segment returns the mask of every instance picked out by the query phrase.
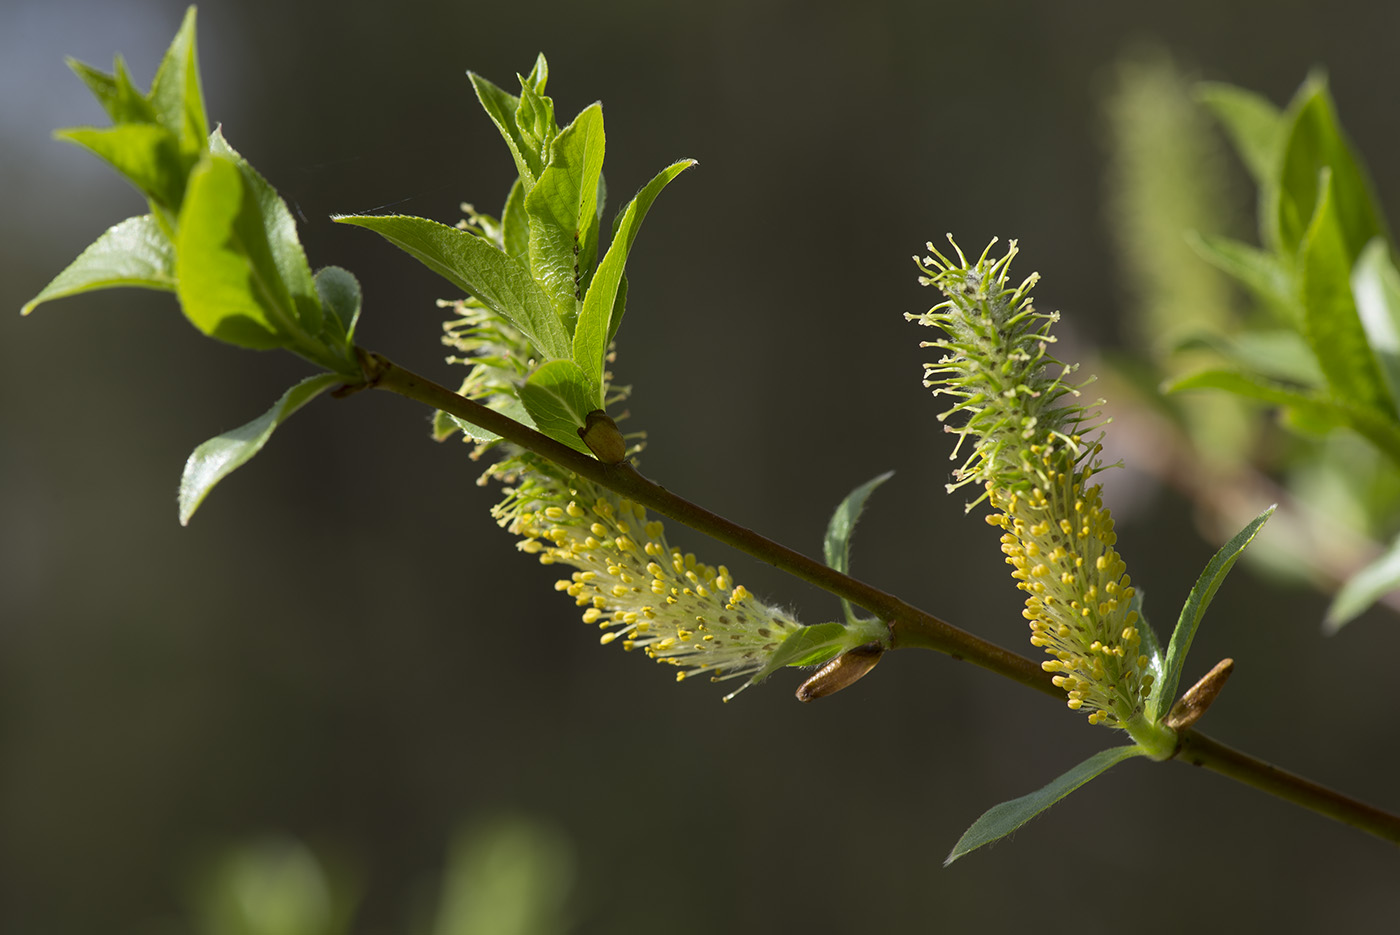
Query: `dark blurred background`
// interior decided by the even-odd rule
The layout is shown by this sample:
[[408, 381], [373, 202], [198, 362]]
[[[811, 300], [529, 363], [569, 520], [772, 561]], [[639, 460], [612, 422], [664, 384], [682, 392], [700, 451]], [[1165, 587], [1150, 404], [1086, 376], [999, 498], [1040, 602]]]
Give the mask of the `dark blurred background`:
[[[200, 870], [226, 848], [270, 831], [303, 839], [359, 891], [356, 933], [422, 932], [454, 830], [508, 811], [552, 827], [574, 856], [568, 930], [579, 933], [1109, 930], [1178, 931], [1185, 902], [1209, 930], [1376, 931], [1394, 923], [1396, 849], [1209, 773], [1130, 761], [1004, 842], [944, 870], [940, 860], [981, 810], [1038, 786], [1115, 739], [1040, 696], [938, 655], [901, 652], [855, 689], [811, 707], [793, 701], [791, 673], [722, 706], [719, 690], [608, 647], [486, 514], [499, 491], [479, 488], [466, 446], [428, 440], [428, 413], [384, 393], [316, 403], [180, 528], [173, 498], [183, 459], [198, 442], [256, 416], [308, 368], [292, 357], [247, 353], [200, 338], [165, 294], [117, 291], [61, 301], [21, 321], [17, 309], [109, 224], [144, 210], [138, 197], [93, 157], [48, 137], [53, 128], [104, 120], [62, 56], [106, 67], [120, 50], [144, 88], [184, 9], [175, 0], [8, 0], [0, 17], [0, 164], [6, 201], [0, 225], [0, 673], [0, 931], [60, 933], [197, 932]], [[1021, 239], [1020, 272], [1041, 271], [1040, 306], [1061, 309], [1068, 358], [1122, 346], [1124, 290], [1104, 222], [1102, 105], [1116, 62], [1146, 44], [1164, 48], [1197, 75], [1252, 87], [1282, 105], [1312, 65], [1327, 66], [1343, 117], [1394, 216], [1398, 6], [1389, 3], [1243, 2], [998, 4], [733, 2], [354, 3], [245, 0], [201, 5], [200, 52], [210, 116], [294, 206], [311, 263], [355, 270], [367, 296], [360, 343], [449, 383], [434, 300], [455, 293], [393, 247], [327, 216], [384, 208], [453, 221], [463, 199], [495, 213], [513, 176], [510, 161], [463, 75], [470, 68], [507, 87], [544, 50], [562, 123], [595, 98], [606, 102], [611, 212], [660, 167], [684, 155], [701, 162], [658, 201], [632, 254], [630, 306], [616, 376], [635, 387], [629, 426], [650, 432], [643, 470], [669, 487], [790, 545], [816, 554], [829, 510], [854, 485], [891, 468], [855, 539], [855, 573], [985, 637], [1028, 653], [1018, 599], [989, 528], [945, 490], [950, 442], [920, 381], [924, 333], [901, 318], [932, 303], [908, 257], [948, 231], [978, 252], [992, 235]], [[1185, 677], [1234, 654], [1237, 674], [1204, 726], [1216, 737], [1385, 807], [1397, 808], [1397, 622], [1376, 610], [1332, 639], [1320, 634], [1325, 597], [1267, 582], [1241, 567], [1217, 599]], [[1162, 630], [1213, 550], [1172, 495], [1122, 484], [1110, 490], [1123, 552]], [[812, 623], [839, 615], [835, 599], [673, 526], [670, 536]]]

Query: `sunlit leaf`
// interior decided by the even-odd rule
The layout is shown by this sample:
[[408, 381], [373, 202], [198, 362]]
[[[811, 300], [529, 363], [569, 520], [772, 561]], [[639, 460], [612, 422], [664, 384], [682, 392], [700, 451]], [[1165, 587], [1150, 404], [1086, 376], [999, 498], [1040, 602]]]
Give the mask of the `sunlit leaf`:
[[175, 290], [174, 249], [158, 223], [150, 214], [125, 220], [105, 232], [20, 311], [26, 315], [43, 302], [84, 292], [113, 287], [138, 287], [168, 291]]
[[[824, 558], [828, 566], [843, 574], [849, 573], [849, 560], [850, 540], [865, 503], [873, 491], [891, 477], [894, 472], [890, 471], [876, 477], [852, 490], [837, 507], [830, 518], [823, 544]], [[845, 619], [851, 623], [855, 622], [856, 616], [851, 603], [842, 597], [842, 603]]]
[[1211, 559], [1190, 592], [1181, 612], [1167, 649], [1163, 677], [1154, 682], [1146, 707], [1146, 718], [1155, 723], [1174, 703], [1186, 657], [1197, 630], [1212, 599], [1236, 561], [1276, 509], [1276, 505], [1267, 508], [1226, 543]]
[[944, 862], [945, 866], [976, 849], [999, 839], [1014, 831], [1080, 787], [1122, 761], [1132, 757], [1146, 755], [1147, 751], [1135, 744], [1107, 749], [1089, 758], [1044, 787], [1025, 796], [994, 806], [978, 818], [959, 840]]
[[344, 382], [340, 375], [327, 373], [310, 377], [293, 386], [263, 415], [240, 427], [210, 439], [196, 448], [187, 461], [181, 481], [178, 500], [181, 525], [185, 525], [213, 487], [259, 452], [279, 425], [311, 400]]

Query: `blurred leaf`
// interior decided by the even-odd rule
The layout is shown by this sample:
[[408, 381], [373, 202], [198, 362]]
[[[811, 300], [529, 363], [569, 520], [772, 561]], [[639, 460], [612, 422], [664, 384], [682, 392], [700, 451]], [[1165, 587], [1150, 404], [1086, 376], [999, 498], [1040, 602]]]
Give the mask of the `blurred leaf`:
[[[876, 488], [893, 476], [893, 470], [877, 476], [851, 491], [838, 506], [830, 518], [823, 544], [824, 558], [828, 566], [843, 574], [849, 573], [849, 553], [851, 536], [867, 499]], [[854, 609], [848, 600], [841, 598], [845, 619], [850, 623], [857, 621]]]
[[545, 168], [525, 201], [529, 222], [529, 259], [534, 278], [550, 296], [567, 332], [571, 330], [578, 313], [580, 282], [583, 272], [590, 269], [595, 259], [586, 248], [590, 240], [595, 255], [597, 243], [597, 195], [605, 148], [605, 135], [601, 105], [595, 103], [581, 113], [554, 141], [550, 165]]
[[1202, 258], [1236, 279], [1269, 307], [1287, 310], [1291, 321], [1296, 322], [1300, 316], [1292, 272], [1276, 256], [1269, 252], [1229, 238], [1202, 234], [1192, 231], [1187, 234], [1188, 242]]
[[327, 324], [334, 323], [337, 340], [343, 344], [351, 344], [362, 306], [362, 292], [357, 278], [347, 270], [337, 266], [329, 266], [317, 271], [314, 280], [316, 290], [323, 308], [332, 314], [326, 316]]
[[1363, 612], [1383, 596], [1400, 588], [1400, 538], [1396, 538], [1384, 553], [1349, 578], [1337, 592], [1327, 611], [1324, 624], [1327, 631], [1334, 633]]
[[545, 364], [532, 373], [520, 389], [520, 398], [539, 431], [585, 454], [591, 453], [576, 431], [585, 425], [587, 413], [600, 407], [594, 402], [596, 392], [581, 369], [570, 360], [556, 360]]
[[190, 166], [181, 156], [178, 140], [168, 129], [155, 124], [129, 123], [108, 128], [78, 127], [57, 131], [54, 137], [80, 145], [108, 163], [146, 197], [173, 213], [180, 208]]
[[460, 832], [452, 845], [444, 877], [438, 911], [430, 935], [562, 935], [570, 929], [566, 915], [566, 905], [575, 874], [573, 853], [568, 839], [556, 829], [533, 818], [508, 815]]
[[1301, 245], [1301, 266], [1304, 315], [1302, 331], [1317, 358], [1334, 397], [1359, 408], [1373, 408], [1393, 417], [1397, 410], [1388, 392], [1358, 314], [1351, 288], [1353, 257], [1348, 250], [1329, 169], [1323, 169], [1320, 183], [1316, 212]]
[[1223, 390], [1245, 397], [1305, 411], [1312, 420], [1324, 420], [1335, 427], [1347, 423], [1346, 413], [1323, 397], [1313, 392], [1305, 392], [1285, 384], [1265, 379], [1256, 375], [1227, 370], [1209, 369], [1167, 381], [1161, 389], [1168, 394], [1201, 389]]
[[614, 313], [627, 258], [640, 226], [653, 202], [668, 183], [696, 162], [688, 159], [676, 162], [659, 173], [634, 197], [624, 210], [608, 250], [598, 267], [583, 304], [573, 342], [573, 359], [582, 369], [592, 383], [601, 389], [595, 408], [602, 408], [601, 395], [603, 360], [610, 334], [616, 333], [611, 320]]
[[279, 425], [312, 399], [345, 382], [338, 374], [325, 373], [306, 378], [291, 388], [263, 415], [240, 427], [210, 439], [197, 447], [186, 462], [178, 495], [180, 522], [185, 525], [215, 485], [258, 453]]
[[1385, 233], [1368, 178], [1342, 134], [1326, 81], [1319, 73], [1306, 80], [1290, 106], [1290, 122], [1277, 195], [1277, 243], [1283, 251], [1290, 254], [1301, 247], [1316, 226], [1317, 207], [1324, 196], [1321, 181], [1323, 169], [1330, 170], [1332, 207], [1329, 224], [1334, 225], [1348, 271], [1363, 249], [1375, 237]]
[[26, 315], [43, 302], [84, 292], [113, 287], [138, 287], [169, 291], [175, 291], [174, 249], [153, 216], [145, 215], [128, 219], [107, 230], [20, 311]]
[[1377, 359], [1391, 399], [1400, 401], [1400, 272], [1395, 267], [1389, 246], [1383, 238], [1376, 238], [1364, 249], [1351, 274], [1351, 287], [1358, 315], [1369, 346]]
[[466, 292], [473, 295], [520, 330], [546, 359], [568, 359], [569, 339], [548, 297], [538, 286], [525, 266], [486, 240], [472, 233], [422, 218], [400, 215], [378, 216], [341, 216], [333, 219], [375, 231]]
[[959, 840], [944, 862], [944, 867], [976, 849], [999, 839], [1016, 830], [1069, 794], [1115, 765], [1131, 757], [1145, 755], [1147, 751], [1135, 744], [1107, 749], [1087, 759], [1041, 789], [1020, 798], [1001, 803], [981, 815]]
[[304, 845], [291, 839], [269, 838], [226, 853], [204, 885], [200, 908], [205, 935], [337, 935], [345, 930], [348, 907], [340, 906], [324, 868]]
[[115, 125], [131, 123], [157, 123], [156, 111], [148, 99], [135, 86], [122, 58], [119, 54], [114, 61], [114, 72], [110, 75], [72, 58], [66, 60], [69, 67], [86, 85]]
[[1276, 185], [1284, 134], [1287, 128], [1280, 110], [1265, 98], [1253, 92], [1223, 83], [1205, 82], [1198, 86], [1198, 98], [1216, 117], [1225, 129], [1251, 176], [1260, 187]]
[[1181, 349], [1209, 348], [1245, 372], [1310, 388], [1321, 388], [1325, 383], [1325, 379], [1310, 348], [1296, 331], [1279, 329], [1266, 330], [1251, 330], [1228, 336], [1211, 333], [1194, 335], [1180, 345]]
[[1187, 653], [1207, 609], [1218, 589], [1240, 555], [1275, 511], [1277, 505], [1271, 505], [1228, 541], [1211, 559], [1193, 587], [1183, 607], [1168, 647], [1163, 677], [1154, 682], [1145, 710], [1146, 719], [1156, 724], [1174, 703]]

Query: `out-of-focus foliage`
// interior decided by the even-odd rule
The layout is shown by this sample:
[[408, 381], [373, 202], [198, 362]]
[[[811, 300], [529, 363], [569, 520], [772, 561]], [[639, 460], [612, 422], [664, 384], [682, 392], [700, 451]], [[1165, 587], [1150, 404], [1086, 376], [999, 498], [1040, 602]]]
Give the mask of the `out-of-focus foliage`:
[[[1395, 360], [1400, 317], [1400, 284], [1384, 219], [1363, 166], [1340, 128], [1325, 79], [1310, 75], [1284, 111], [1249, 91], [1218, 84], [1193, 85], [1164, 54], [1150, 53], [1121, 63], [1107, 110], [1112, 150], [1112, 225], [1133, 299], [1130, 308], [1143, 359], [1118, 364], [1114, 376], [1141, 389], [1159, 380], [1172, 395], [1138, 392], [1137, 403], [1164, 419], [1153, 431], [1157, 470], [1195, 499], [1208, 534], [1216, 536], [1285, 488], [1284, 510], [1255, 557], [1336, 594], [1327, 622], [1337, 628], [1400, 585], [1400, 574], [1380, 545], [1400, 530], [1400, 427]], [[1230, 192], [1210, 116], [1224, 129], [1257, 187], [1260, 248], [1218, 233], [1229, 228]], [[1264, 408], [1280, 413], [1277, 427], [1261, 417]]]

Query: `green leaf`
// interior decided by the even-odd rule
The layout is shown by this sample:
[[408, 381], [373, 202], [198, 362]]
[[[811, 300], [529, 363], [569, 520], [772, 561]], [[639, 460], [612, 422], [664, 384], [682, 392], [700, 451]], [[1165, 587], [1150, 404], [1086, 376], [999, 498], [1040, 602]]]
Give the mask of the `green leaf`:
[[1262, 186], [1276, 184], [1284, 135], [1287, 128], [1280, 110], [1265, 98], [1253, 92], [1223, 83], [1206, 82], [1198, 85], [1198, 98], [1214, 115], [1225, 129], [1246, 167], [1257, 184]]
[[[530, 428], [538, 428], [533, 419], [520, 400], [511, 396], [497, 394], [489, 397], [484, 403], [487, 407], [504, 415]], [[453, 415], [439, 412], [439, 416], [445, 416], [459, 430], [474, 442], [487, 444], [500, 441], [501, 437], [493, 432]]]
[[[830, 518], [823, 544], [824, 558], [828, 566], [843, 574], [849, 573], [849, 559], [850, 539], [866, 501], [876, 488], [893, 476], [893, 470], [875, 477], [851, 491], [838, 506]], [[848, 623], [855, 623], [857, 618], [854, 609], [848, 600], [842, 598], [843, 613]]]
[[1351, 290], [1351, 273], [1354, 259], [1346, 243], [1330, 170], [1323, 169], [1316, 210], [1301, 247], [1302, 289], [1304, 314], [1302, 332], [1313, 350], [1335, 398], [1358, 407], [1373, 408], [1394, 416], [1397, 409], [1388, 392], [1360, 319]]
[[347, 270], [337, 266], [329, 266], [318, 271], [315, 276], [315, 285], [322, 307], [331, 313], [325, 317], [327, 325], [333, 325], [336, 342], [347, 347], [353, 342], [354, 333], [362, 307], [362, 293], [357, 278]]
[[185, 525], [213, 487], [225, 477], [244, 464], [260, 451], [280, 424], [308, 402], [326, 391], [343, 383], [342, 376], [326, 373], [310, 377], [292, 387], [262, 416], [240, 427], [210, 439], [196, 448], [187, 461], [181, 481], [178, 500], [181, 525]]
[[959, 840], [944, 862], [945, 866], [976, 849], [999, 839], [1014, 831], [1080, 787], [1122, 761], [1132, 757], [1146, 755], [1147, 751], [1135, 744], [1107, 749], [1089, 758], [1041, 789], [1022, 797], [1002, 803], [990, 809], [977, 819]]
[[169, 291], [175, 291], [174, 248], [153, 216], [145, 215], [128, 219], [108, 229], [33, 299], [22, 308], [21, 313], [27, 315], [41, 303], [63, 297], [100, 289], [118, 287], [138, 287]]
[[1400, 588], [1400, 538], [1397, 538], [1381, 555], [1349, 578], [1337, 592], [1325, 616], [1324, 627], [1328, 632], [1333, 633], [1362, 613], [1383, 596]]
[[[262, 349], [288, 346], [294, 341], [295, 315], [289, 298], [271, 266], [256, 205], [235, 162], [223, 156], [211, 156], [191, 174], [176, 245], [177, 291], [184, 314], [203, 334], [247, 348]], [[249, 253], [260, 252], [264, 262], [258, 263]]]
[[1296, 331], [1283, 329], [1262, 329], [1241, 332], [1233, 335], [1206, 333], [1191, 335], [1179, 345], [1178, 350], [1209, 348], [1246, 373], [1314, 389], [1323, 387], [1326, 381], [1310, 348]]
[[1334, 216], [1348, 271], [1368, 241], [1385, 233], [1369, 180], [1342, 133], [1325, 79], [1315, 74], [1304, 83], [1290, 106], [1290, 121], [1277, 194], [1277, 245], [1288, 254], [1298, 249], [1309, 235], [1309, 219], [1315, 218], [1322, 195], [1321, 170], [1330, 169]]
[[1134, 594], [1130, 601], [1130, 612], [1136, 612], [1138, 616], [1137, 628], [1141, 639], [1140, 652], [1148, 658], [1147, 674], [1152, 675], [1154, 685], [1163, 679], [1165, 664], [1165, 657], [1155, 630], [1148, 620], [1145, 610], [1145, 592], [1139, 587], [1134, 587]]
[[510, 190], [502, 215], [502, 239], [505, 252], [510, 256], [528, 263], [530, 233], [529, 228], [529, 218], [525, 208], [525, 187], [518, 177]]
[[1223, 390], [1237, 395], [1303, 411], [1310, 420], [1326, 422], [1334, 426], [1346, 424], [1347, 414], [1317, 393], [1303, 391], [1288, 385], [1253, 375], [1230, 370], [1208, 369], [1165, 382], [1161, 390], [1167, 394], [1204, 389]]
[[1269, 307], [1283, 310], [1291, 322], [1297, 323], [1301, 315], [1292, 271], [1272, 253], [1229, 238], [1201, 234], [1193, 231], [1187, 234], [1188, 243], [1205, 260], [1236, 279]]
[[196, 8], [190, 5], [180, 28], [157, 69], [149, 98], [158, 122], [177, 136], [181, 151], [193, 159], [204, 151], [209, 132], [198, 68], [195, 35]]
[[301, 329], [309, 335], [317, 335], [321, 332], [323, 315], [317, 289], [306, 257], [298, 236], [295, 221], [285, 202], [261, 174], [227, 143], [220, 130], [216, 130], [210, 140], [210, 151], [214, 154], [232, 160], [240, 170], [248, 191], [255, 201], [261, 231], [248, 231], [247, 244], [250, 259], [264, 278], [280, 282], [279, 301], [284, 294], [290, 302]]
[[1157, 723], [1175, 701], [1186, 656], [1206, 610], [1230, 570], [1243, 551], [1255, 537], [1277, 508], [1273, 504], [1261, 513], [1223, 546], [1211, 559], [1190, 592], [1181, 612], [1167, 649], [1165, 670], [1162, 678], [1154, 682], [1144, 713], [1150, 722]]
[[798, 628], [787, 636], [762, 669], [746, 682], [744, 687], [755, 685], [763, 681], [774, 672], [785, 667], [819, 665], [850, 649], [872, 642], [888, 645], [889, 629], [883, 622], [873, 619], [865, 619], [846, 624], [831, 622]]
[[401, 215], [379, 216], [335, 216], [336, 221], [366, 228], [375, 231], [466, 292], [471, 294], [516, 326], [546, 359], [568, 359], [570, 346], [568, 337], [548, 297], [538, 286], [525, 266], [486, 240], [469, 232], [422, 218]]
[[585, 299], [573, 340], [573, 358], [598, 390], [597, 408], [601, 408], [603, 358], [611, 335], [616, 333], [612, 321], [627, 258], [638, 231], [651, 205], [664, 187], [680, 173], [696, 163], [688, 159], [676, 162], [660, 172], [640, 191], [624, 209], [615, 234], [606, 254], [598, 267]]
[[1351, 287], [1357, 313], [1370, 348], [1377, 359], [1391, 399], [1400, 401], [1400, 272], [1395, 267], [1389, 246], [1383, 238], [1376, 238], [1364, 249], [1351, 274]]
[[107, 128], [78, 127], [57, 131], [54, 137], [80, 145], [108, 163], [147, 198], [174, 213], [180, 208], [191, 163], [183, 158], [175, 135], [165, 128], [155, 124], [130, 123]]
[[629, 284], [627, 277], [624, 273], [620, 278], [612, 311], [608, 334], [604, 346], [605, 355], [607, 348], [615, 339], [618, 330], [625, 314]]
[[580, 368], [570, 360], [556, 360], [545, 364], [532, 373], [520, 389], [520, 398], [537, 428], [550, 437], [586, 454], [591, 453], [576, 431], [585, 425], [587, 413], [599, 407], [593, 402], [592, 389]]
[[516, 124], [515, 115], [520, 103], [519, 99], [478, 74], [468, 71], [468, 76], [483, 108], [500, 132], [510, 151], [516, 166], [518, 174], [526, 192], [532, 187], [542, 168], [538, 163], [537, 154], [532, 154], [533, 166], [526, 155], [528, 149]]
[[525, 157], [530, 164], [536, 180], [551, 160], [553, 147], [558, 130], [555, 124], [553, 103], [551, 99], [543, 94], [544, 81], [535, 82], [539, 64], [537, 59], [537, 70], [532, 72], [530, 78], [521, 79], [521, 93], [514, 117], [523, 144]]
[[131, 123], [157, 123], [156, 111], [148, 99], [135, 86], [121, 56], [117, 56], [114, 61], [114, 73], [110, 75], [70, 57], [66, 61], [70, 69], [81, 79], [101, 105], [115, 125]]
[[[602, 106], [595, 103], [581, 113], [554, 141], [550, 165], [545, 168], [525, 201], [529, 222], [529, 255], [532, 274], [550, 296], [566, 330], [570, 330], [577, 315], [583, 273], [591, 269], [596, 255], [598, 185], [604, 158], [605, 139]], [[588, 246], [591, 241], [594, 255], [589, 255]]]

